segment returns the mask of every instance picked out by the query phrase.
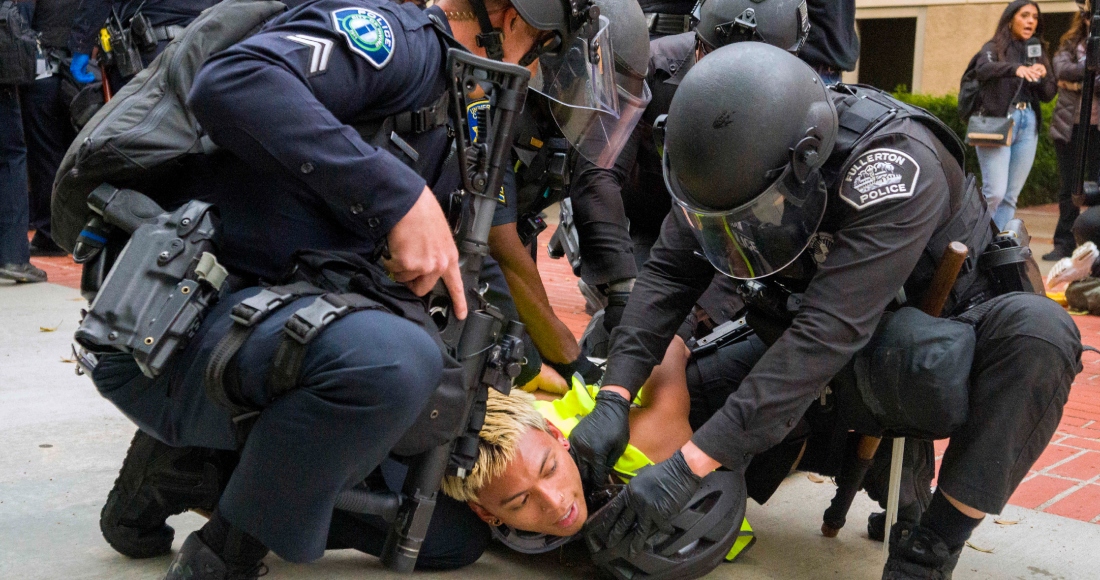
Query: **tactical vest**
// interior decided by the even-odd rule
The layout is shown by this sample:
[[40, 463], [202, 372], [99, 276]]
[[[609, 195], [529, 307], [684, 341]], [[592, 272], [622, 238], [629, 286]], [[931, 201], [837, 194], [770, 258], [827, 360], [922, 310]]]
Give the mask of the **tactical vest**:
[[[965, 149], [955, 132], [933, 115], [922, 109], [902, 102], [884, 92], [869, 86], [839, 84], [834, 90], [844, 96], [837, 104], [839, 130], [832, 154], [822, 171], [830, 192], [840, 186], [841, 172], [852, 160], [853, 155], [862, 151], [862, 146], [877, 135], [879, 129], [889, 122], [908, 118], [921, 123], [944, 145], [961, 167], [965, 167]], [[979, 278], [978, 258], [990, 244], [995, 234], [991, 214], [972, 175], [967, 175], [963, 187], [950, 190], [950, 218], [930, 239], [913, 271], [906, 280], [904, 287], [911, 303], [918, 299], [929, 284], [948, 244], [957, 240], [968, 247], [969, 253], [944, 309], [945, 316], [972, 298], [979, 291], [975, 283]]]

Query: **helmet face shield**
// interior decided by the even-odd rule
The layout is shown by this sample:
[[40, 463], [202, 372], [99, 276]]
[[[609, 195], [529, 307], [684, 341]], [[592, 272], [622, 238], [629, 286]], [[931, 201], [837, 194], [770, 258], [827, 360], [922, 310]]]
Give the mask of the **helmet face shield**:
[[578, 153], [599, 166], [607, 168], [611, 166], [651, 97], [648, 87], [643, 84], [643, 95], [633, 95], [616, 84], [614, 51], [612, 46], [608, 19], [601, 15], [597, 32], [590, 37], [579, 35], [572, 37], [557, 52], [540, 55], [538, 72], [529, 87], [550, 99], [551, 113], [564, 136]]
[[670, 167], [669, 157], [666, 153], [663, 160], [665, 181], [673, 198], [686, 217], [707, 258], [715, 268], [724, 274], [736, 279], [747, 280], [765, 277], [781, 270], [793, 262], [806, 248], [824, 216], [826, 197], [825, 187], [819, 173], [814, 171], [804, 183], [798, 183], [791, 165], [787, 166], [779, 178], [761, 194], [741, 206], [725, 211], [714, 211], [696, 207], [684, 193]]

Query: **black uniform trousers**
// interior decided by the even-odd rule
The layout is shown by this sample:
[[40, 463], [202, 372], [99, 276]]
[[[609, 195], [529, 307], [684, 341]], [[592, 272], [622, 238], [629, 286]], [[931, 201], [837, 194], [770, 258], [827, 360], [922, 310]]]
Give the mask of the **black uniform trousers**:
[[[969, 418], [964, 425], [951, 434], [938, 479], [940, 489], [965, 504], [987, 513], [999, 513], [1049, 442], [1058, 425], [1074, 377], [1080, 370], [1081, 341], [1075, 324], [1061, 307], [1047, 298], [1019, 292], [999, 298], [976, 324], [976, 353], [970, 376]], [[692, 428], [697, 428], [722, 406], [763, 353], [763, 344], [754, 338], [719, 349], [718, 355], [704, 358], [688, 369]]]
[[20, 96], [27, 151], [27, 177], [30, 189], [29, 200], [29, 227], [48, 236], [50, 232], [50, 205], [54, 179], [63, 157], [76, 135], [70, 119], [68, 104], [62, 99], [60, 74], [54, 74], [21, 88]]
[[29, 260], [29, 249], [27, 237], [28, 215], [27, 172], [27, 155], [18, 94], [20, 88], [9, 85], [0, 85], [0, 264], [26, 264]]
[[[404, 319], [380, 310], [360, 310], [332, 323], [307, 346], [297, 388], [273, 400], [266, 382], [286, 321], [297, 310], [317, 299], [309, 296], [288, 304], [258, 325], [236, 356], [228, 372], [238, 373], [244, 399], [262, 410], [241, 450], [241, 459], [219, 502], [218, 510], [235, 526], [251, 534], [287, 561], [302, 562], [318, 559], [325, 550], [336, 496], [377, 468], [416, 419], [440, 380], [443, 362], [439, 347], [423, 329]], [[92, 377], [101, 394], [119, 408], [142, 429], [170, 445], [236, 449], [240, 441], [229, 413], [206, 396], [202, 377], [213, 349], [234, 324], [228, 316], [234, 305], [259, 291], [252, 287], [224, 298], [207, 316], [196, 335], [164, 374], [154, 380], [142, 375], [128, 354], [103, 356]], [[486, 541], [472, 533], [468, 539], [479, 555]], [[443, 509], [443, 516], [460, 512], [455, 509]], [[468, 551], [458, 559], [471, 561]]]

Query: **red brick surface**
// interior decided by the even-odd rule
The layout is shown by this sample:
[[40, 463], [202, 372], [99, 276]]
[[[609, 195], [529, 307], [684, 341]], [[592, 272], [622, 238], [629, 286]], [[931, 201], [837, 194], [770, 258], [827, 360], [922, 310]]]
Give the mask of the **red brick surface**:
[[[1100, 522], [1100, 355], [1086, 351], [1083, 357], [1084, 369], [1074, 383], [1062, 419], [1053, 440], [1009, 502], [1014, 505], [1049, 512], [1084, 521]], [[584, 311], [584, 300], [577, 288], [577, 280], [565, 260], [553, 260], [546, 255], [545, 245], [555, 229], [551, 228], [539, 236], [540, 246], [537, 261], [552, 306], [559, 317], [579, 338], [590, 318]], [[80, 269], [69, 257], [36, 259], [32, 262], [47, 271], [52, 282], [75, 288], [79, 287]], [[1075, 316], [1084, 344], [1100, 347], [1100, 317]], [[935, 444], [937, 459], [941, 458], [948, 441], [939, 441]], [[1064, 497], [1057, 496], [1073, 489]]]
[[1017, 489], [1010, 500], [1011, 504], [1026, 508], [1035, 509], [1056, 496], [1077, 484], [1073, 481], [1042, 475], [1036, 475], [1030, 479], [1026, 479]]

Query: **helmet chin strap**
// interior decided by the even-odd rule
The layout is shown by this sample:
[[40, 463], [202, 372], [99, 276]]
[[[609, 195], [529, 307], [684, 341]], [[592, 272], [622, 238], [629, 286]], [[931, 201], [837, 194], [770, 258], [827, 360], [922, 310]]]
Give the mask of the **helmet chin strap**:
[[493, 27], [487, 9], [483, 0], [469, 0], [470, 7], [477, 18], [481, 32], [476, 35], [476, 42], [477, 46], [485, 49], [487, 57], [493, 60], [503, 61], [503, 34], [501, 29]]

